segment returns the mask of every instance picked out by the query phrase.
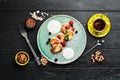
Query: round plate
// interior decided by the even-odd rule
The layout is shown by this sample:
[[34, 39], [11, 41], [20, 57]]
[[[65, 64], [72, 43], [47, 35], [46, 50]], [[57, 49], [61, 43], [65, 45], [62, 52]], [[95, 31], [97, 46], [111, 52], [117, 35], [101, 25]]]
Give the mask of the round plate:
[[[48, 18], [40, 27], [38, 31], [37, 38], [37, 44], [39, 49], [43, 56], [49, 60], [50, 61], [57, 64], [67, 64], [72, 62], [79, 58], [83, 52], [85, 48], [86, 44], [86, 33], [83, 27], [79, 21], [72, 17], [67, 15], [55, 15], [55, 16]], [[46, 42], [47, 42], [49, 38], [55, 37], [57, 34], [61, 32], [61, 31], [57, 33], [49, 35], [49, 32], [47, 28], [49, 22], [53, 20], [55, 20], [60, 22], [62, 24], [60, 25], [67, 23], [71, 20], [75, 23], [74, 24], [75, 32], [77, 29], [78, 33], [74, 35], [74, 38], [66, 43], [67, 44], [66, 47], [72, 48], [74, 51], [74, 56], [70, 59], [65, 59], [62, 54], [64, 53], [62, 51], [56, 54], [55, 53], [51, 53], [50, 49], [52, 48], [50, 44], [46, 44]], [[63, 49], [65, 48], [64, 46]], [[57, 62], [56, 60], [57, 58]]]
[[[94, 37], [98, 37], [98, 38], [106, 36], [109, 32], [111, 28], [111, 24], [109, 19], [106, 15], [102, 14], [94, 14], [91, 18], [90, 16], [90, 20], [89, 18], [87, 25], [88, 25], [88, 30], [92, 36], [93, 35]], [[93, 24], [95, 20], [98, 20], [96, 19], [101, 19], [105, 21], [106, 25], [106, 29], [102, 32], [95, 32], [95, 30], [93, 28]]]

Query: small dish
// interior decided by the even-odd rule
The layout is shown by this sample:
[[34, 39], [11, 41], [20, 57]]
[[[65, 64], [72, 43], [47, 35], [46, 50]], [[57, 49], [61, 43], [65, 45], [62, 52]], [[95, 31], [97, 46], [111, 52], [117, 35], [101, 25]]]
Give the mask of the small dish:
[[28, 29], [31, 29], [35, 27], [37, 22], [34, 18], [30, 17], [26, 19], [25, 24]]
[[15, 60], [18, 65], [23, 66], [27, 65], [29, 61], [29, 57], [28, 53], [24, 52], [25, 51], [21, 51], [17, 53], [15, 57]]
[[[88, 25], [88, 30], [92, 36], [99, 38], [106, 36], [110, 31], [111, 27], [111, 24], [109, 19], [106, 15], [99, 13], [100, 14], [95, 14], [89, 18], [91, 19], [88, 20], [87, 27]], [[94, 28], [94, 24], [100, 21], [101, 21], [102, 22], [104, 26], [101, 30], [97, 30]]]

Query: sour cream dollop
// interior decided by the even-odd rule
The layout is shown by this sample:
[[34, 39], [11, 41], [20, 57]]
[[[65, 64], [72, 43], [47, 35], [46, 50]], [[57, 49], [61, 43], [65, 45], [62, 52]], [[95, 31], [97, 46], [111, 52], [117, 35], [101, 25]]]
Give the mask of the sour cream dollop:
[[51, 20], [48, 24], [47, 28], [49, 32], [53, 33], [51, 34], [58, 33], [61, 29], [61, 23], [59, 21], [55, 20]]
[[74, 54], [74, 50], [71, 48], [64, 48], [63, 52], [63, 56], [65, 59], [69, 59], [73, 58]]

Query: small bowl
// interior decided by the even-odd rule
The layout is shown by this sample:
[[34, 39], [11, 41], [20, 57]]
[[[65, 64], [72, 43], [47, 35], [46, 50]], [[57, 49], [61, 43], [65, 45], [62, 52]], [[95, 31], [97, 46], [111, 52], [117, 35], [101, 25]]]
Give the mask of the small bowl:
[[29, 60], [29, 56], [28, 53], [24, 52], [25, 51], [21, 51], [17, 53], [15, 57], [15, 60], [18, 65], [23, 66], [27, 65], [30, 59]]
[[105, 30], [106, 26], [106, 22], [102, 19], [96, 19], [93, 23], [93, 28], [95, 31], [96, 32], [103, 32]]
[[25, 26], [29, 29], [31, 29], [35, 27], [37, 23], [37, 22], [34, 18], [30, 17], [26, 19], [25, 22]]

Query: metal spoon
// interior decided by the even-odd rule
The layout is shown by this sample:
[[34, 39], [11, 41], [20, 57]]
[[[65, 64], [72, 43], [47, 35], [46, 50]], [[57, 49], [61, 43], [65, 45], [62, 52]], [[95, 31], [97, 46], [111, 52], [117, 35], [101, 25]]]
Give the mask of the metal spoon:
[[92, 50], [96, 47], [102, 45], [103, 42], [104, 44], [105, 40], [97, 40], [97, 43], [87, 51], [83, 54], [83, 56], [90, 52]]

